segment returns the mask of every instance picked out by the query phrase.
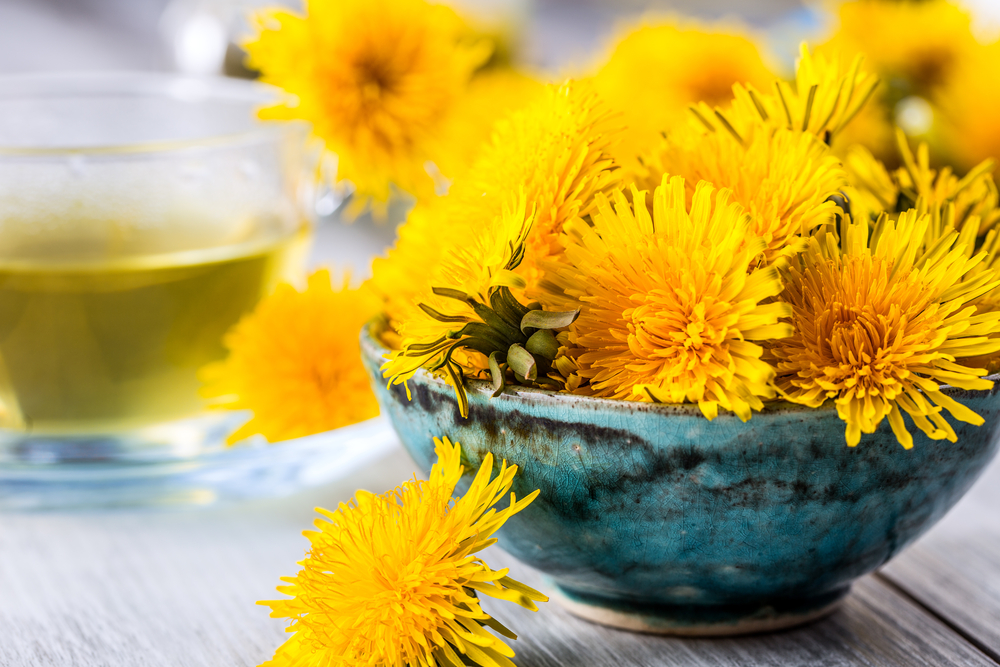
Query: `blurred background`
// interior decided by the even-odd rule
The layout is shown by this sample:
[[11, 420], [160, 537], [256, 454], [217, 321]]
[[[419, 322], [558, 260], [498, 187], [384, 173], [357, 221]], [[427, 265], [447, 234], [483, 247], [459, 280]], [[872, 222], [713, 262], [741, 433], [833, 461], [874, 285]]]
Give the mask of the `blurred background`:
[[[270, 3], [248, 0], [1, 0], [0, 5], [0, 72], [109, 69], [176, 70], [204, 73], [218, 71], [225, 62], [228, 42], [238, 40], [245, 28], [244, 17], [248, 9]], [[656, 2], [637, 0], [459, 0], [456, 5], [488, 22], [520, 24], [521, 50], [530, 65], [556, 69], [574, 65], [612, 35], [617, 23], [633, 15], [652, 10], [676, 12], [708, 18], [738, 16], [757, 27], [775, 29], [790, 21], [805, 25], [815, 20], [816, 11], [797, 0], [660, 0]]]
[[[247, 17], [254, 8], [277, 3], [264, 0], [0, 0], [0, 74], [61, 71], [136, 70], [248, 76], [238, 44], [249, 34]], [[764, 56], [775, 71], [791, 72], [799, 43], [804, 39], [820, 44], [835, 28], [838, 1], [829, 0], [450, 0], [462, 13], [498, 35], [518, 67], [557, 79], [589, 72], [605, 60], [624, 29], [645, 15], [691, 17], [703, 22], [742, 25], [766, 42]], [[321, 221], [312, 261], [350, 267], [357, 278], [369, 272], [369, 259], [393, 242], [393, 227], [344, 224], [334, 213], [341, 201], [329, 191], [316, 206]], [[976, 34], [984, 41], [1000, 36], [1000, 0], [959, 0], [972, 12]], [[282, 3], [296, 8], [296, 0]]]
[[[1, 0], [0, 5], [0, 73], [51, 71], [115, 69], [178, 71], [212, 74], [223, 70], [228, 60], [229, 72], [238, 72], [241, 58], [231, 46], [246, 32], [246, 11], [268, 3], [257, 0]], [[803, 36], [821, 38], [828, 25], [832, 3], [795, 0], [455, 0], [464, 11], [492, 25], [518, 26], [515, 35], [524, 65], [559, 71], [582, 67], [606, 46], [621, 25], [649, 11], [682, 14], [709, 20], [736, 18], [757, 31], [768, 32], [777, 58], [792, 59], [795, 45]], [[972, 9], [981, 30], [990, 32], [1000, 26], [1000, 0], [968, 0], [965, 4]]]

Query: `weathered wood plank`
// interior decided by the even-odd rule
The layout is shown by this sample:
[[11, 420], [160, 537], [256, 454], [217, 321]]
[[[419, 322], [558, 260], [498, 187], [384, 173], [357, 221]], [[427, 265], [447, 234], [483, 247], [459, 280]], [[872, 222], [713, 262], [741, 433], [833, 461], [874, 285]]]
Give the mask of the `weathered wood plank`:
[[380, 491], [412, 475], [413, 464], [403, 452], [397, 452], [344, 481], [281, 500], [257, 501], [227, 507], [157, 512], [129, 511], [0, 515], [0, 665], [15, 667], [177, 667], [212, 667], [260, 664], [285, 638], [283, 621], [268, 618], [268, 610], [254, 602], [279, 596], [274, 589], [280, 576], [294, 574], [308, 542], [300, 535], [314, 521], [314, 506], [336, 507], [359, 487]]
[[[299, 533], [311, 524], [313, 505], [335, 506], [360, 487], [380, 491], [410, 476], [413, 468], [405, 454], [373, 464], [351, 480], [279, 501], [264, 501], [204, 510], [165, 512], [52, 513], [0, 516], [0, 665], [23, 667], [136, 667], [256, 665], [268, 658], [284, 638], [284, 621], [268, 618], [267, 609], [254, 604], [256, 600], [274, 597], [279, 576], [293, 574], [307, 544]], [[841, 611], [810, 627], [774, 635], [724, 640], [686, 640], [637, 635], [596, 626], [575, 618], [550, 603], [537, 615], [509, 605], [495, 606], [497, 615], [522, 635], [515, 647], [518, 665], [538, 667], [657, 665], [813, 665], [819, 667], [866, 665], [967, 665], [997, 667], [994, 663], [917, 605], [874, 578], [862, 581]], [[538, 574], [514, 562], [514, 575], [537, 584]], [[496, 565], [511, 559], [500, 551], [489, 556]]]
[[882, 570], [881, 574], [971, 638], [1000, 663], [1000, 459], [996, 459], [973, 488], [943, 520], [926, 535]]
[[[805, 627], [775, 634], [725, 639], [682, 639], [629, 633], [591, 624], [573, 617], [552, 603], [547, 604], [537, 615], [522, 609], [489, 605], [500, 619], [521, 635], [515, 646], [518, 664], [535, 667], [607, 667], [623, 665], [746, 667], [790, 665], [824, 667], [863, 665], [909, 665], [914, 667], [954, 665], [996, 665], [992, 661], [922, 609], [874, 578], [868, 577], [858, 583], [842, 608], [826, 619]], [[530, 584], [540, 585], [537, 574], [522, 566], [520, 571]], [[516, 561], [504, 555], [492, 559], [516, 565]]]

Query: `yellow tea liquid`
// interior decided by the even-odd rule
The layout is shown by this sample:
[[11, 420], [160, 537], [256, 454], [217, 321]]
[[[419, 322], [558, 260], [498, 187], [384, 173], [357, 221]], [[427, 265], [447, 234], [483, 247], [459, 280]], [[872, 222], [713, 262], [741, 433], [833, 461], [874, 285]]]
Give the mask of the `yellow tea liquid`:
[[249, 240], [207, 248], [159, 253], [136, 253], [134, 248], [106, 253], [106, 243], [88, 250], [85, 239], [65, 238], [59, 242], [4, 247], [0, 238], [0, 427], [39, 434], [78, 434], [115, 432], [194, 415], [202, 410], [197, 372], [204, 364], [223, 357], [222, 335], [298, 264], [307, 243], [306, 229], [293, 233], [254, 233]]

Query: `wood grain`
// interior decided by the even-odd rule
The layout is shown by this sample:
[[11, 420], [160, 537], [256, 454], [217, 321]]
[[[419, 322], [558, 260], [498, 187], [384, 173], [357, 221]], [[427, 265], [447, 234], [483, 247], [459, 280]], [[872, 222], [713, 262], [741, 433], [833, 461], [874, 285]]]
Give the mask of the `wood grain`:
[[[992, 661], [922, 609], [874, 578], [868, 577], [858, 583], [842, 608], [826, 619], [805, 627], [775, 634], [727, 639], [684, 639], [629, 633], [591, 624], [575, 618], [550, 602], [538, 614], [493, 603], [488, 608], [521, 635], [514, 647], [519, 665], [535, 667], [609, 667], [623, 665], [704, 666], [709, 667], [784, 665], [831, 667], [862, 665], [907, 665], [915, 667], [954, 665], [996, 665]], [[540, 585], [536, 573], [520, 565], [518, 571], [530, 583]], [[508, 555], [492, 558], [502, 564], [517, 564]]]
[[1000, 663], [1000, 459], [996, 459], [972, 489], [945, 518], [926, 535], [882, 570], [882, 575], [970, 638], [996, 661]]
[[[272, 597], [280, 576], [293, 574], [307, 544], [300, 531], [311, 526], [314, 505], [333, 507], [360, 487], [380, 492], [411, 476], [414, 466], [402, 451], [369, 467], [350, 480], [285, 499], [190, 511], [13, 514], [0, 516], [0, 665], [7, 667], [158, 667], [245, 666], [261, 664], [285, 638], [284, 620], [268, 618], [268, 610], [253, 603]], [[773, 635], [723, 640], [686, 640], [631, 634], [577, 620], [550, 602], [537, 615], [509, 605], [492, 605], [496, 615], [522, 635], [514, 647], [521, 667], [579, 667], [669, 665], [794, 665], [824, 667], [871, 665], [943, 666], [948, 665], [997, 666], [994, 662], [929, 613], [880, 580], [869, 577], [858, 584], [840, 612], [809, 627]], [[537, 585], [538, 575], [497, 550], [487, 557], [496, 567], [510, 562], [514, 575]]]

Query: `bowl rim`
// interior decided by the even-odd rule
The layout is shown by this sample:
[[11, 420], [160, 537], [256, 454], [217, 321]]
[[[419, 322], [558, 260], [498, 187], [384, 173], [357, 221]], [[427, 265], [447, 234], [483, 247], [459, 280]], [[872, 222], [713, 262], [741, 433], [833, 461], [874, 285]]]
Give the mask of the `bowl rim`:
[[[589, 404], [595, 409], [628, 410], [631, 414], [637, 411], [665, 415], [679, 415], [705, 417], [698, 405], [689, 403], [659, 403], [603, 398], [537, 388], [510, 385], [501, 396], [525, 401], [536, 400]], [[764, 400], [764, 408], [752, 414], [757, 415], [771, 415], [808, 412], [817, 414], [836, 411], [835, 403], [828, 401], [816, 408], [784, 400]], [[382, 343], [374, 333], [374, 329], [384, 329], [386, 325], [384, 317], [378, 315], [364, 325], [360, 335], [362, 352], [368, 351], [379, 359], [384, 359], [386, 354], [392, 351]], [[987, 395], [1000, 391], [1000, 372], [984, 377], [995, 382], [991, 390], [967, 390], [947, 385], [941, 385], [941, 392], [953, 398]], [[489, 400], [493, 391], [492, 384], [488, 381], [465, 378], [467, 393], [482, 396]], [[413, 376], [421, 381], [451, 388], [444, 380], [422, 368]], [[735, 413], [720, 407], [717, 419], [724, 417], [738, 419]]]

